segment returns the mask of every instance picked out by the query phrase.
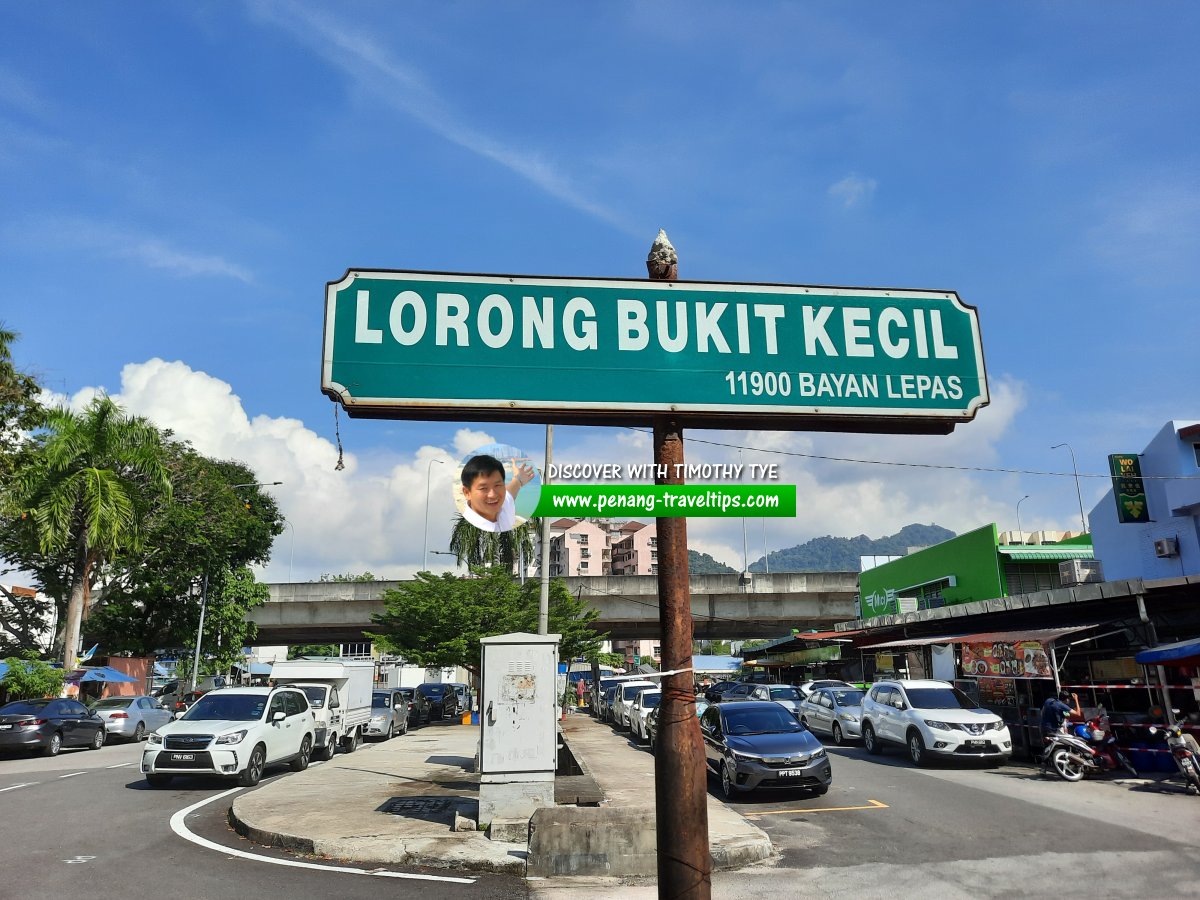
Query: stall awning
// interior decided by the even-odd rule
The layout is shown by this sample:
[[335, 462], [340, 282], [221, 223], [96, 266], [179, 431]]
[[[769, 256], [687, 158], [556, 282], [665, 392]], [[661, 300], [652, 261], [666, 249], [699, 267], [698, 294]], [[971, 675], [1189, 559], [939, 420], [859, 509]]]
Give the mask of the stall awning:
[[991, 632], [932, 637], [910, 638], [863, 646], [863, 650], [924, 646], [934, 644], [961, 643], [994, 643], [998, 642], [1013, 643], [1024, 641], [1036, 641], [1047, 643], [1063, 636], [1097, 627], [1097, 625], [1083, 625], [1083, 626], [1003, 632]]
[[1077, 559], [1094, 559], [1094, 550], [1092, 546], [1080, 545], [1018, 545], [1016, 546], [1002, 546], [997, 549], [1000, 554], [1016, 561], [1040, 561], [1053, 562]]
[[1160, 665], [1175, 662], [1193, 657], [1200, 657], [1200, 638], [1163, 645], [1139, 652], [1135, 657], [1135, 663], [1146, 665]]

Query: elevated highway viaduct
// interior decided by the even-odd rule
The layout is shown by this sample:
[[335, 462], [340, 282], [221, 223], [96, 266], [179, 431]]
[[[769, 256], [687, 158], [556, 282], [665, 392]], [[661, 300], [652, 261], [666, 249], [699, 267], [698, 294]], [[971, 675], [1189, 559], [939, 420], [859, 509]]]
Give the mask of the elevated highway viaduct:
[[[829, 629], [834, 623], [854, 619], [859, 576], [853, 572], [753, 574], [744, 583], [740, 575], [692, 575], [690, 582], [695, 635], [698, 640], [778, 637], [794, 629]], [[384, 612], [382, 593], [403, 583], [398, 581], [320, 582], [269, 584], [270, 600], [250, 612], [247, 618], [258, 625], [257, 645], [353, 642], [364, 641], [363, 631], [372, 629], [372, 615]], [[621, 639], [653, 639], [659, 636], [659, 602], [656, 576], [574, 576], [563, 579], [571, 593], [577, 593], [600, 612], [595, 629]]]

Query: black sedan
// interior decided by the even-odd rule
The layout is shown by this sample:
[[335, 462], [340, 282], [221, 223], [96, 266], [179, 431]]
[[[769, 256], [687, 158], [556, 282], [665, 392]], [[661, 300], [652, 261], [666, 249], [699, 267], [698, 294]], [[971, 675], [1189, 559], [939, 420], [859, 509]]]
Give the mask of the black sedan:
[[704, 698], [710, 703], [718, 703], [722, 702], [723, 696], [726, 692], [739, 686], [740, 682], [732, 681], [724, 681], [714, 683], [704, 690]]
[[0, 750], [19, 750], [38, 754], [57, 755], [63, 747], [78, 746], [97, 749], [103, 746], [105, 737], [105, 722], [101, 717], [74, 699], [31, 699], [11, 702], [0, 707]]
[[434, 719], [452, 718], [459, 715], [459, 697], [452, 684], [440, 683], [425, 683], [417, 686], [417, 692], [421, 694], [428, 700], [430, 709], [430, 716]]
[[730, 800], [740, 793], [761, 789], [804, 789], [816, 795], [825, 795], [832, 780], [831, 766], [823, 746], [812, 733], [780, 704], [757, 701], [736, 701], [711, 705], [705, 710], [700, 721], [707, 767], [720, 777], [722, 792]]

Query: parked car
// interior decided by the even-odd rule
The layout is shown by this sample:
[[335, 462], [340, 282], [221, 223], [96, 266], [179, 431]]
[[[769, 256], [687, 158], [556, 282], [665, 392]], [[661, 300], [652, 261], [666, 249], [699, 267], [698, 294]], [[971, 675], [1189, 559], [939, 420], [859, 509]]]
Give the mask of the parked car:
[[172, 712], [173, 718], [178, 719], [201, 697], [209, 692], [206, 690], [194, 690], [185, 693], [177, 698], [172, 707]]
[[615, 726], [621, 729], [628, 729], [630, 725], [629, 712], [638, 694], [645, 690], [658, 687], [657, 684], [647, 681], [628, 681], [621, 684], [614, 698], [611, 719]]
[[795, 686], [775, 684], [769, 685], [756, 684], [750, 686], [749, 699], [754, 700], [777, 702], [798, 718], [800, 717], [800, 712], [802, 696]]
[[597, 685], [591, 685], [591, 696], [590, 705], [592, 713], [600, 720], [603, 721], [603, 717], [601, 714], [601, 708], [605, 694], [609, 688], [620, 684], [619, 680], [611, 678], [602, 678]]
[[620, 682], [606, 688], [601, 696], [597, 713], [598, 719], [603, 722], [612, 721], [613, 707], [615, 703], [617, 695], [620, 689]]
[[801, 693], [805, 697], [813, 691], [819, 688], [826, 687], [832, 687], [853, 688], [858, 687], [842, 680], [834, 679], [822, 679], [818, 680], [812, 680], [801, 683], [798, 687]]
[[147, 696], [135, 696], [133, 697], [111, 697], [101, 699], [92, 704], [91, 709], [103, 719], [108, 738], [118, 737], [138, 743], [145, 738], [147, 734], [172, 721], [172, 712], [166, 709], [154, 698]]
[[52, 698], [13, 701], [0, 707], [0, 750], [17, 750], [54, 756], [64, 747], [81, 746], [94, 750], [103, 746], [106, 734], [104, 720], [77, 700]]
[[717, 703], [706, 709], [700, 720], [707, 767], [719, 776], [724, 797], [731, 799], [741, 793], [754, 790], [803, 789], [817, 795], [825, 795], [832, 781], [832, 771], [825, 749], [811, 732], [780, 705], [755, 701]]
[[835, 744], [841, 745], [849, 739], [861, 737], [862, 702], [865, 692], [858, 688], [842, 687], [824, 687], [813, 690], [800, 705], [800, 717], [802, 722], [815, 732], [831, 734]]
[[204, 692], [228, 686], [227, 679], [221, 675], [209, 675], [198, 678], [194, 689], [190, 687], [190, 680], [182, 681], [178, 679], [172, 680], [159, 689], [152, 692], [152, 696], [159, 701], [161, 705], [169, 710], [174, 710], [177, 701], [190, 690]]
[[749, 682], [737, 682], [731, 687], [721, 692], [718, 702], [744, 701], [750, 699], [753, 692], [759, 685]]
[[458, 698], [458, 710], [461, 712], [471, 710], [471, 704], [468, 685], [464, 683], [451, 683]]
[[648, 740], [648, 734], [645, 724], [649, 712], [658, 707], [661, 703], [662, 693], [660, 688], [648, 688], [639, 693], [631, 706], [629, 714], [630, 730], [636, 740]]
[[879, 681], [872, 686], [862, 703], [862, 736], [867, 753], [876, 754], [883, 752], [885, 744], [896, 744], [907, 748], [910, 759], [917, 765], [925, 765], [932, 757], [985, 759], [1001, 763], [1007, 761], [1013, 749], [1009, 729], [995, 713], [980, 708], [975, 701], [949, 683], [929, 680]]
[[722, 681], [710, 685], [704, 692], [705, 699], [710, 703], [717, 703], [721, 702], [721, 696], [727, 691], [735, 687], [741, 683], [734, 681]]
[[419, 727], [424, 724], [428, 724], [431, 718], [430, 703], [426, 696], [414, 688], [399, 688], [398, 690], [408, 703], [408, 722], [410, 727]]
[[[650, 752], [655, 753], [657, 748], [658, 720], [661, 703], [649, 711], [646, 717], [646, 731]], [[702, 716], [704, 712], [711, 704], [706, 700], [699, 696], [695, 698], [696, 713], [697, 717]]]
[[167, 786], [174, 775], [216, 775], [234, 778], [242, 786], [255, 786], [268, 766], [287, 762], [295, 772], [307, 768], [315, 739], [315, 720], [304, 693], [298, 687], [230, 688], [206, 693], [179, 719], [161, 727], [158, 732], [150, 734], [142, 756], [141, 769], [151, 787]]
[[399, 690], [375, 690], [372, 694], [372, 702], [370, 718], [365, 731], [365, 737], [387, 740], [394, 736], [406, 734], [408, 730], [409, 702]]
[[425, 683], [417, 686], [417, 692], [421, 694], [429, 701], [430, 719], [453, 718], [459, 716], [459, 709], [458, 696], [452, 685], [445, 683]]

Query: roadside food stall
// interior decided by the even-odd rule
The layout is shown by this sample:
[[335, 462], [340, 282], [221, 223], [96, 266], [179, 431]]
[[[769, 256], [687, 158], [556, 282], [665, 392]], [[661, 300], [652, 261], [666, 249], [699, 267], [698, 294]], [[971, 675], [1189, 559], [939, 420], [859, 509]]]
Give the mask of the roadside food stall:
[[1092, 716], [1101, 706], [1126, 733], [1117, 730], [1118, 738], [1133, 742], [1138, 734], [1128, 729], [1133, 726], [1145, 727], [1162, 702], [1157, 682], [1150, 678], [1134, 663], [1130, 629], [1093, 624], [1065, 627], [913, 638], [866, 645], [861, 649], [876, 652], [876, 658], [889, 657], [897, 677], [928, 678], [952, 682], [982, 706], [999, 714], [1012, 731], [1015, 751], [1033, 755], [1041, 750], [1040, 711], [1045, 700], [1062, 688], [1078, 693], [1085, 715]]

